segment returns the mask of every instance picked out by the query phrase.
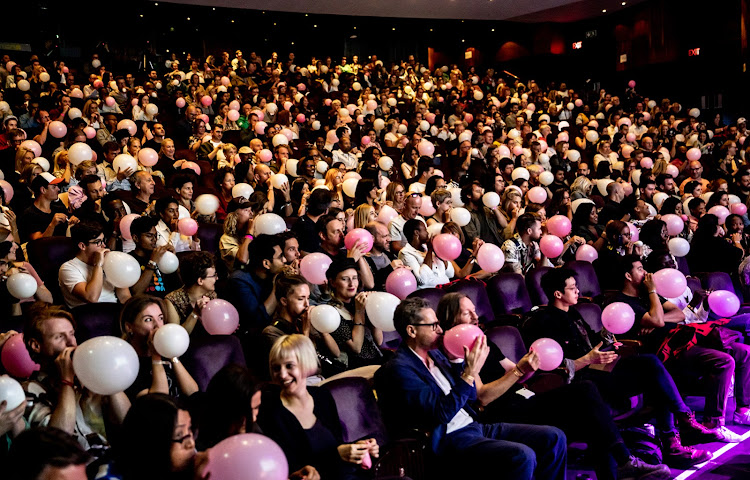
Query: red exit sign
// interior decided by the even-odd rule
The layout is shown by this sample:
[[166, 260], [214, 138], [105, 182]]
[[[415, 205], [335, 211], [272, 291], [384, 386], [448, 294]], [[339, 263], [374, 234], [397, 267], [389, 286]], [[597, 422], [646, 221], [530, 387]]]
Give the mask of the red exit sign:
[[573, 42], [572, 47], [574, 49], [582, 49], [582, 42], [583, 41]]
[[700, 54], [700, 48], [696, 48], [692, 49], [689, 49], [688, 51], [688, 55], [691, 56], [699, 56]]

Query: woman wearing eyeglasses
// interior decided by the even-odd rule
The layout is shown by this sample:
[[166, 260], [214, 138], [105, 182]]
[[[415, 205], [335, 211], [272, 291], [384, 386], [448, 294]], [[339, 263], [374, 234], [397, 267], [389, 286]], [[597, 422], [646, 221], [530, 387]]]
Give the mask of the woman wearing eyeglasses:
[[180, 273], [183, 280], [184, 286], [170, 293], [165, 297], [168, 302], [166, 306], [167, 322], [181, 324], [188, 332], [192, 332], [199, 320], [202, 309], [209, 301], [217, 298], [215, 287], [218, 276], [213, 255], [208, 252], [193, 252], [180, 259]]

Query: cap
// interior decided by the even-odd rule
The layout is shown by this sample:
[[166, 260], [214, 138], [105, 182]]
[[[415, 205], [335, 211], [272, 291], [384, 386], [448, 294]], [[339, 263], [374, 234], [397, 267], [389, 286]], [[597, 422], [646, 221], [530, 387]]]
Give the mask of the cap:
[[253, 153], [251, 148], [248, 146], [242, 146], [244, 147], [240, 147], [240, 148], [238, 151], [239, 154], [251, 154]]
[[3, 125], [7, 125], [7, 122], [11, 120], [16, 120], [18, 123], [18, 119], [16, 116], [12, 115], [8, 115], [3, 118]]
[[239, 209], [251, 208], [253, 204], [243, 197], [236, 197], [230, 201], [225, 212], [229, 213], [233, 212]]
[[352, 269], [359, 270], [357, 263], [351, 258], [335, 258], [331, 264], [326, 272], [326, 276], [328, 280], [335, 279], [338, 274], [346, 270]]
[[37, 176], [31, 183], [32, 190], [36, 190], [42, 187], [46, 187], [51, 184], [54, 185], [64, 182], [63, 178], [59, 178], [54, 176], [48, 172], [43, 172]]

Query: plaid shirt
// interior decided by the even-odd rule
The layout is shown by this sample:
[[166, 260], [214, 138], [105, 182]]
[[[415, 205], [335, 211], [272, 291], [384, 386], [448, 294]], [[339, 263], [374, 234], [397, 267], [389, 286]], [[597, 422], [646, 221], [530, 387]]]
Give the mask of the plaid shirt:
[[505, 262], [515, 273], [525, 274], [536, 265], [536, 259], [541, 257], [541, 252], [538, 243], [533, 241], [527, 246], [522, 240], [517, 232], [512, 238], [505, 241], [502, 246], [502, 250], [505, 256]]

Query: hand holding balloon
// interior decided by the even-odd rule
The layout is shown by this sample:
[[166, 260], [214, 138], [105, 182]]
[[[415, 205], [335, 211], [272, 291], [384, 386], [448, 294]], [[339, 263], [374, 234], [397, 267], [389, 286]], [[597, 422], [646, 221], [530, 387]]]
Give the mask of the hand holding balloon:
[[464, 346], [464, 355], [465, 361], [464, 372], [469, 375], [476, 377], [481, 370], [486, 360], [489, 353], [489, 348], [487, 345], [487, 339], [485, 335], [480, 336], [482, 337], [477, 337], [470, 351], [468, 347]]

